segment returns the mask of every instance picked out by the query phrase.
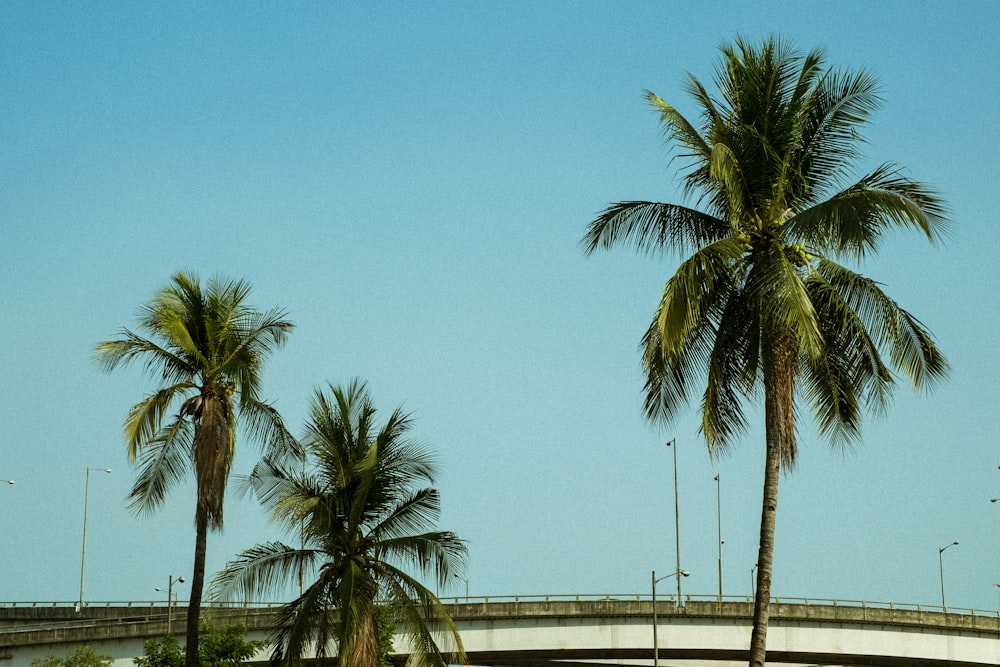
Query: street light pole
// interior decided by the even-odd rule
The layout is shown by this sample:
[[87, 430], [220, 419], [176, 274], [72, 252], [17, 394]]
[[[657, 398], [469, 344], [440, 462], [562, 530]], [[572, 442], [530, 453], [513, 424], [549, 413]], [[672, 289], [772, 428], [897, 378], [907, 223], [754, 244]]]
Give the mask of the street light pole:
[[721, 485], [720, 476], [718, 473], [714, 478], [717, 483], [717, 514], [718, 536], [718, 600], [721, 604], [723, 597], [723, 578], [722, 555], [722, 546], [723, 544], [721, 526]]
[[654, 667], [659, 667], [658, 638], [658, 624], [656, 598], [656, 584], [660, 581], [673, 577], [679, 578], [689, 576], [690, 572], [681, 570], [678, 568], [676, 572], [657, 578], [655, 574], [655, 570], [651, 571], [652, 593], [652, 611], [654, 660]]
[[79, 596], [79, 601], [77, 607], [78, 612], [82, 610], [84, 602], [84, 578], [85, 566], [86, 544], [87, 520], [89, 496], [89, 474], [91, 470], [96, 470], [111, 474], [112, 470], [108, 468], [88, 467], [86, 468], [85, 483], [85, 496], [83, 520], [81, 559], [80, 585]]
[[674, 500], [675, 512], [675, 544], [676, 566], [674, 575], [677, 581], [677, 605], [682, 606], [680, 554], [679, 529], [679, 506], [678, 483], [677, 448], [675, 438], [665, 444], [668, 447], [672, 447], [673, 451]]
[[[172, 575], [168, 575], [168, 612], [167, 616], [168, 626], [168, 635], [172, 635], [172, 611], [174, 604], [174, 596], [172, 589], [174, 583], [184, 583], [185, 581], [184, 577], [180, 576], [175, 579]], [[158, 588], [154, 590], [162, 592], [162, 589]]]
[[945, 593], [943, 571], [943, 552], [949, 548], [958, 545], [959, 541], [954, 541], [954, 542], [939, 549], [939, 567], [941, 591], [941, 605], [943, 609], [946, 609], [945, 598]]

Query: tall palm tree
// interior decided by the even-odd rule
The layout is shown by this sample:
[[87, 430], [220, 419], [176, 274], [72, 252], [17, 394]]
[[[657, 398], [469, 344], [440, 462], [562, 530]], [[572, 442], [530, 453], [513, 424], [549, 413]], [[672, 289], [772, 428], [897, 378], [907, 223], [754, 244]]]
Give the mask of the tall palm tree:
[[696, 195], [696, 207], [632, 200], [611, 205], [590, 224], [582, 243], [588, 253], [622, 243], [653, 254], [671, 249], [687, 256], [665, 286], [661, 300], [640, 347], [646, 376], [645, 410], [648, 418], [670, 422], [687, 401], [693, 384], [704, 378], [700, 428], [712, 457], [722, 453], [746, 430], [745, 403], [764, 397], [766, 460], [750, 665], [764, 665], [779, 471], [792, 469], [796, 456], [796, 405], [804, 400], [811, 408], [821, 433], [834, 444], [858, 441], [862, 407], [885, 408], [898, 373], [920, 389], [946, 373], [947, 363], [923, 325], [889, 298], [875, 282], [838, 263], [845, 259], [857, 262], [876, 249], [893, 227], [915, 228], [933, 242], [946, 228], [946, 206], [932, 190], [906, 177], [895, 164], [883, 164], [851, 183], [848, 169], [859, 156], [860, 130], [879, 103], [875, 79], [866, 72], [843, 72], [824, 67], [824, 52], [815, 49], [803, 57], [779, 39], [769, 38], [757, 47], [740, 38], [723, 49], [713, 95], [692, 75], [686, 87], [699, 107], [696, 124], [651, 92], [645, 95], [659, 114], [667, 138], [686, 166], [682, 177], [686, 195]]
[[[375, 424], [376, 411], [364, 382], [355, 381], [346, 388], [330, 387], [328, 393], [317, 389], [311, 407], [311, 417], [302, 442], [311, 460], [309, 471], [264, 460], [248, 479], [248, 486], [272, 512], [272, 518], [297, 536], [301, 530], [305, 537], [302, 549], [275, 542], [259, 545], [243, 552], [213, 581], [213, 594], [221, 598], [243, 598], [272, 594], [297, 579], [301, 567], [318, 574], [316, 580], [282, 610], [273, 642], [273, 660], [286, 664], [300, 664], [305, 651], [313, 640], [317, 657], [325, 662], [334, 639], [339, 667], [377, 667], [379, 660], [379, 605], [386, 605], [411, 639], [411, 654], [417, 665], [441, 667], [464, 659], [459, 633], [436, 595], [406, 570], [413, 567], [423, 575], [434, 575], [439, 588], [448, 584], [465, 564], [466, 546], [454, 533], [429, 530], [440, 514], [439, 491], [421, 485], [434, 482], [435, 466], [429, 451], [408, 437], [412, 418], [396, 409], [381, 426]], [[439, 647], [435, 639], [439, 631], [451, 640], [450, 652]]]
[[203, 290], [197, 276], [179, 272], [141, 311], [139, 329], [146, 337], [124, 328], [119, 339], [97, 344], [96, 357], [106, 371], [138, 361], [163, 384], [132, 407], [125, 421], [124, 434], [130, 463], [138, 466], [138, 476], [130, 494], [132, 508], [142, 515], [159, 508], [171, 487], [185, 478], [190, 463], [194, 469], [197, 486], [195, 551], [186, 629], [186, 666], [198, 666], [198, 635], [208, 529], [222, 529], [224, 496], [235, 449], [237, 423], [242, 423], [249, 438], [263, 444], [265, 453], [276, 459], [297, 452], [297, 444], [285, 428], [276, 410], [259, 398], [262, 366], [268, 354], [283, 344], [292, 326], [280, 309], [261, 313], [245, 303], [251, 289], [247, 282], [213, 278]]

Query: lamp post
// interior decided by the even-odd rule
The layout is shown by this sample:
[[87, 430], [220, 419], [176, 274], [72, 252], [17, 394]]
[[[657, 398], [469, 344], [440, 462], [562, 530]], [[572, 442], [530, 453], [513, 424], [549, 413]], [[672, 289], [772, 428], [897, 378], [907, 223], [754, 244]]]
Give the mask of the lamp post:
[[[172, 589], [174, 582], [183, 583], [186, 581], [182, 575], [176, 578], [169, 574], [168, 579], [168, 606], [167, 620], [168, 622], [168, 635], [172, 635], [172, 611], [174, 604], [174, 595]], [[163, 589], [158, 587], [154, 590], [162, 592]]]
[[84, 578], [85, 566], [86, 544], [87, 520], [89, 496], [89, 474], [91, 470], [95, 470], [102, 471], [109, 474], [113, 471], [109, 468], [88, 467], [86, 468], [85, 483], [85, 496], [83, 520], [81, 559], [80, 588], [77, 611], [82, 610], [84, 602]]
[[752, 593], [751, 597], [755, 600], [756, 590], [756, 581], [755, 576], [757, 565], [755, 564], [751, 569], [751, 589]]
[[945, 598], [945, 593], [943, 571], [943, 552], [949, 548], [958, 545], [959, 541], [954, 541], [954, 542], [939, 549], [939, 567], [941, 591], [941, 605], [943, 609], [946, 609]]
[[722, 546], [723, 544], [721, 526], [721, 487], [720, 474], [716, 474], [714, 479], [717, 483], [717, 515], [718, 537], [718, 600], [721, 604], [723, 596], [723, 578], [722, 555]]
[[12, 480], [4, 480], [5, 483], [9, 485], [14, 485], [16, 481]]
[[673, 449], [674, 498], [675, 520], [675, 546], [676, 562], [675, 575], [677, 582], [677, 605], [682, 606], [680, 555], [679, 536], [679, 507], [678, 484], [677, 449], [675, 438], [665, 444]]
[[655, 570], [651, 571], [652, 593], [652, 611], [654, 660], [654, 667], [659, 667], [658, 652], [658, 622], [656, 604], [656, 584], [660, 581], [673, 577], [678, 579], [689, 576], [690, 572], [678, 569], [675, 572], [659, 578], [656, 577]]

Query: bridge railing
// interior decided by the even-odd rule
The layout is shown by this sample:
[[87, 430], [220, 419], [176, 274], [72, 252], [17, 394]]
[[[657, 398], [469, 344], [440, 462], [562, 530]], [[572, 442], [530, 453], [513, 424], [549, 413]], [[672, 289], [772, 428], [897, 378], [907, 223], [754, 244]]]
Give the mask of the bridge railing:
[[[783, 604], [905, 610], [933, 612], [977, 616], [1000, 617], [1000, 610], [981, 610], [973, 608], [907, 603], [828, 598], [775, 596], [771, 600], [772, 604]], [[597, 601], [634, 601], [651, 600], [651, 593], [627, 593], [621, 594], [599, 593], [595, 594], [547, 594], [455, 596], [441, 598], [443, 602], [454, 604], [470, 604], [516, 602]], [[166, 616], [168, 604], [166, 600], [150, 600], [146, 601], [93, 601], [84, 603], [84, 608], [93, 609], [105, 608], [134, 609], [138, 612], [155, 610]], [[0, 608], [79, 608], [78, 602], [56, 601], [0, 601]], [[247, 601], [203, 604], [204, 609], [221, 608], [252, 608], [269, 609], [282, 607], [286, 601]], [[710, 595], [696, 595], [688, 594], [683, 596], [685, 602], [726, 602], [753, 603], [752, 596]], [[185, 604], [174, 602], [174, 615], [186, 610]], [[675, 601], [676, 595], [657, 595], [659, 601]]]

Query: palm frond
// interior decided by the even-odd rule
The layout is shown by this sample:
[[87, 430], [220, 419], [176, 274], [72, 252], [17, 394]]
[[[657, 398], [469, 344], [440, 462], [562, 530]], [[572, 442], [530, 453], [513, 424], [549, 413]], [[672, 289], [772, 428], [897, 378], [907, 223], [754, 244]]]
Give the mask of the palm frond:
[[761, 323], [758, 314], [738, 290], [731, 290], [718, 319], [718, 324], [711, 336], [712, 340], [711, 352], [707, 360], [699, 360], [699, 365], [708, 369], [702, 403], [702, 418], [701, 431], [706, 441], [710, 456], [716, 458], [726, 453], [735, 439], [743, 434], [748, 426], [743, 407], [744, 400], [752, 394], [759, 380], [759, 356]]
[[[408, 665], [415, 667], [444, 667], [450, 664], [464, 664], [466, 660], [464, 647], [457, 628], [439, 599], [430, 591], [407, 573], [387, 565], [384, 569], [384, 579], [387, 583], [387, 596], [395, 613], [396, 620], [403, 628], [410, 643], [410, 655]], [[449, 645], [439, 646], [439, 639], [442, 635]]]
[[615, 204], [606, 209], [591, 223], [581, 242], [585, 252], [589, 254], [600, 248], [607, 249], [615, 245], [631, 246], [646, 254], [659, 254], [675, 247], [681, 250], [696, 248], [724, 237], [730, 233], [730, 227], [725, 221], [705, 213], [681, 206], [651, 202], [629, 201]]
[[747, 276], [744, 296], [751, 300], [760, 314], [763, 331], [789, 332], [796, 340], [798, 349], [807, 356], [814, 356], [820, 353], [822, 342], [816, 313], [799, 270], [783, 250], [762, 254], [753, 265]]
[[704, 247], [681, 264], [666, 285], [653, 321], [642, 340], [643, 366], [646, 371], [646, 413], [649, 418], [671, 420], [678, 408], [687, 403], [687, 378], [698, 373], [698, 367], [710, 357], [714, 317], [734, 289], [739, 278], [739, 265], [743, 258], [744, 246], [738, 239], [726, 238]]
[[129, 508], [138, 514], [143, 515], [149, 514], [161, 505], [171, 487], [183, 480], [187, 474], [193, 443], [194, 427], [185, 419], [178, 418], [159, 430], [156, 436], [148, 439], [139, 453], [137, 460], [138, 475], [129, 496], [130, 501]]
[[896, 369], [909, 379], [915, 389], [927, 388], [946, 376], [949, 370], [948, 362], [938, 348], [931, 335], [920, 322], [885, 294], [875, 281], [859, 275], [829, 260], [821, 260], [818, 268], [864, 324], [865, 330], [870, 332], [879, 347], [886, 349], [891, 363]]
[[188, 382], [183, 382], [162, 388], [138, 403], [132, 406], [124, 424], [124, 434], [129, 462], [134, 463], [136, 459], [146, 447], [158, 434], [165, 418], [178, 399], [185, 397], [186, 393], [195, 386]]
[[137, 359], [142, 360], [145, 372], [151, 375], [158, 375], [168, 382], [175, 382], [192, 379], [196, 371], [185, 360], [166, 348], [138, 335], [127, 329], [123, 329], [120, 334], [125, 338], [99, 343], [95, 348], [95, 359], [104, 372], [110, 372], [119, 367], [127, 366]]
[[827, 72], [818, 83], [801, 116], [806, 121], [800, 129], [801, 137], [800, 144], [796, 151], [798, 170], [807, 189], [800, 192], [800, 199], [805, 204], [816, 202], [826, 189], [842, 177], [860, 156], [861, 137], [859, 131], [867, 122], [870, 114], [880, 106], [877, 80], [869, 72], [860, 71], [852, 73]]
[[297, 575], [301, 568], [311, 568], [317, 556], [315, 550], [294, 548], [277, 541], [254, 546], [242, 552], [227, 563], [223, 570], [216, 575], [209, 589], [211, 599], [221, 601], [248, 601], [261, 598], [270, 599], [272, 595], [280, 592], [285, 585]]
[[271, 404], [249, 398], [241, 393], [239, 407], [239, 416], [251, 439], [256, 442], [262, 444], [265, 457], [275, 462], [289, 465], [295, 461], [301, 461], [305, 453], [304, 448], [287, 429], [279, 412]]
[[902, 175], [898, 167], [890, 164], [883, 164], [853, 185], [841, 191], [829, 199], [795, 215], [789, 222], [789, 234], [827, 252], [859, 259], [878, 248], [890, 226], [919, 229], [932, 243], [948, 231], [947, 206], [933, 190]]

